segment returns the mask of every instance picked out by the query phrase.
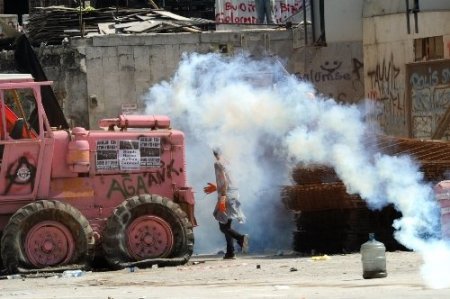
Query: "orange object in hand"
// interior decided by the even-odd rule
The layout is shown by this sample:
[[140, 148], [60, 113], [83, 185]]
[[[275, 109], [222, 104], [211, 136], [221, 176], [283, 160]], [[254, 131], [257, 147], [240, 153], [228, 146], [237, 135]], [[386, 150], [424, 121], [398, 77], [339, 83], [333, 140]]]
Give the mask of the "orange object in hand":
[[204, 192], [207, 194], [209, 194], [216, 191], [217, 189], [216, 185], [211, 183], [208, 183], [207, 186], [204, 187]]
[[218, 210], [221, 212], [226, 212], [226, 196], [221, 196], [218, 202]]

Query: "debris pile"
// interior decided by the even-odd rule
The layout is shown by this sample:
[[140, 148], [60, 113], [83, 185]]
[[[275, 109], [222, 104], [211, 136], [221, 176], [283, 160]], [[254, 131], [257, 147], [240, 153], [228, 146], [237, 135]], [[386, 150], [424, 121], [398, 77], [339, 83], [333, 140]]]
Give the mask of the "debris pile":
[[[380, 211], [371, 211], [358, 195], [351, 195], [346, 192], [346, 187], [336, 174], [332, 168], [321, 165], [311, 165], [307, 167], [296, 167], [292, 173], [294, 184], [283, 188], [282, 199], [285, 207], [297, 213], [296, 221], [297, 231], [294, 232], [293, 249], [298, 252], [307, 253], [314, 251], [325, 253], [359, 252], [360, 245], [366, 241], [369, 233], [375, 232], [376, 238], [385, 244], [387, 251], [400, 250], [406, 249], [394, 239], [392, 223], [402, 215], [391, 206], [386, 207]], [[386, 136], [378, 136], [369, 140], [366, 145], [367, 149], [393, 156], [408, 155], [415, 159], [419, 165], [425, 181], [433, 184], [448, 178], [447, 170], [450, 169], [450, 142], [411, 139]]]
[[75, 36], [89, 36], [107, 34], [138, 34], [151, 32], [156, 33], [189, 32], [200, 32], [206, 30], [211, 30], [215, 24], [214, 21], [196, 18], [187, 18], [162, 9], [151, 9], [147, 8], [139, 9], [123, 9], [107, 8], [97, 9], [91, 8], [82, 10], [60, 6], [51, 6], [49, 7], [37, 7], [34, 12], [30, 17], [27, 27], [27, 32], [30, 39], [34, 45], [38, 45], [42, 43], [55, 45], [60, 44], [64, 38]]

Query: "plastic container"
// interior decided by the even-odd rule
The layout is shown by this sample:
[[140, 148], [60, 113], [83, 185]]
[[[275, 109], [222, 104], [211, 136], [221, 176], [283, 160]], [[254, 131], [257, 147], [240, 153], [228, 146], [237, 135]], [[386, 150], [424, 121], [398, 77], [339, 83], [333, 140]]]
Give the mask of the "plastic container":
[[64, 277], [80, 277], [84, 275], [85, 273], [84, 271], [80, 270], [67, 270], [62, 273], [63, 278]]
[[374, 234], [370, 232], [369, 236], [369, 240], [365, 243], [361, 245], [361, 254], [363, 269], [363, 279], [379, 278], [383, 278], [387, 276], [386, 265], [386, 256], [385, 254], [386, 250], [384, 244], [376, 240]]

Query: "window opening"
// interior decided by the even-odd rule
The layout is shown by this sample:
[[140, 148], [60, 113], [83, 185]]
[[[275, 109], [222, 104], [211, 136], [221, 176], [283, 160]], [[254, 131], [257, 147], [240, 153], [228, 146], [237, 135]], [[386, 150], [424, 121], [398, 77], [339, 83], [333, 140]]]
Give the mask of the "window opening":
[[4, 90], [4, 95], [6, 126], [7, 131], [10, 137], [14, 139], [29, 138], [36, 138], [38, 125], [37, 126], [29, 121], [33, 120], [36, 113], [36, 108], [37, 108], [33, 90], [31, 89], [13, 89], [9, 90]]
[[442, 59], [444, 53], [443, 40], [443, 36], [434, 36], [436, 37], [431, 37], [416, 39], [414, 41], [415, 61], [425, 61], [429, 60]]

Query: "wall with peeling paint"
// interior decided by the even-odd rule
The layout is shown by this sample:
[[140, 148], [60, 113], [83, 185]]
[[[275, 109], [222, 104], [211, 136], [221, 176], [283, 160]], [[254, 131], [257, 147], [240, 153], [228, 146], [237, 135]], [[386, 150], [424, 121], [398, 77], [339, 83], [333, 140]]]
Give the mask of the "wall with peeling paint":
[[[404, 13], [364, 18], [363, 23], [363, 43], [365, 80], [364, 78], [365, 96], [373, 100], [376, 108], [373, 117], [385, 132], [391, 135], [427, 138], [431, 138], [433, 129], [437, 124], [427, 124], [431, 129], [420, 128], [420, 120], [414, 121], [412, 113], [413, 100], [410, 94], [411, 87], [409, 79], [406, 74], [407, 65], [412, 63], [416, 64], [428, 62], [415, 62], [414, 39], [438, 36], [443, 36], [444, 46], [444, 59], [450, 59], [450, 22], [450, 11], [436, 11], [434, 12], [420, 12], [418, 18], [418, 32], [416, 33], [413, 15], [411, 13], [411, 29], [409, 35], [407, 31], [407, 21]], [[438, 116], [433, 122], [440, 121]], [[433, 113], [429, 109], [427, 113]], [[448, 96], [443, 93], [443, 97]]]

